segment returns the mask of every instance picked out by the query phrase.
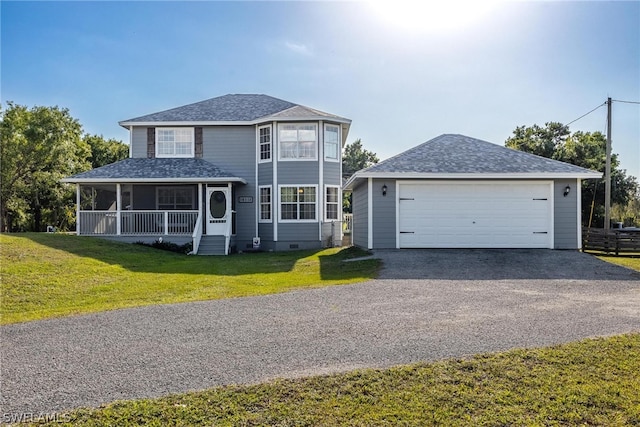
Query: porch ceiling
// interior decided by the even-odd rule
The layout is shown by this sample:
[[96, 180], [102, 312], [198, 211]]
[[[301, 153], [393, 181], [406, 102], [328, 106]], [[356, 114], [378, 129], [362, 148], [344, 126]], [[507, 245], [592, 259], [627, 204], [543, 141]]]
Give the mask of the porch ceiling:
[[214, 164], [199, 158], [130, 158], [65, 178], [61, 181], [68, 183], [86, 183], [125, 182], [129, 183], [134, 182], [231, 182], [247, 183], [246, 179], [234, 175], [223, 170]]

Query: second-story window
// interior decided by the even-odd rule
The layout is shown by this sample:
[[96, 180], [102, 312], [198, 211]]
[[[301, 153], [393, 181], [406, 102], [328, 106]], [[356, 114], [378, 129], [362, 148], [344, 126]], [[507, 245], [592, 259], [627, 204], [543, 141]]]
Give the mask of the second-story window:
[[317, 138], [316, 125], [312, 124], [283, 124], [279, 126], [279, 158], [289, 160], [313, 160], [317, 159]]
[[156, 128], [156, 157], [194, 157], [194, 128]]
[[264, 126], [259, 128], [259, 161], [263, 162], [271, 160], [271, 126]]
[[326, 125], [324, 132], [324, 151], [325, 159], [338, 161], [339, 157], [339, 127], [331, 125]]

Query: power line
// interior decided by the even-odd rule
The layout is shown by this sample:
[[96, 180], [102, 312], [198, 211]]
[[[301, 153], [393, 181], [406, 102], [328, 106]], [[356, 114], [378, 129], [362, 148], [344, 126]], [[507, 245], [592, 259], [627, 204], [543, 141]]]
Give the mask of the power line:
[[567, 126], [581, 119], [595, 111], [605, 105], [606, 105], [607, 102], [606, 101], [604, 102], [588, 112], [577, 118], [573, 120], [566, 124], [566, 126]]
[[617, 100], [612, 100], [613, 102], [617, 102], [633, 104], [640, 104], [640, 101], [633, 101]]

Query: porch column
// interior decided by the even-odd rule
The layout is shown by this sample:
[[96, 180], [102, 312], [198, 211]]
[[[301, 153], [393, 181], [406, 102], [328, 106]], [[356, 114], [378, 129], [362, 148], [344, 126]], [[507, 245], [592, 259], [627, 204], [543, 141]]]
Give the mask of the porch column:
[[121, 235], [121, 184], [117, 182], [116, 187], [116, 214], [117, 236]]
[[197, 197], [198, 203], [198, 211], [199, 213], [198, 218], [201, 222], [200, 226], [202, 227], [203, 215], [203, 203], [202, 199], [203, 191], [203, 185], [202, 183], [198, 183], [198, 199]]
[[80, 235], [81, 220], [80, 216], [81, 204], [81, 194], [80, 185], [78, 182], [76, 185], [76, 206], [77, 204], [76, 211], [76, 235]]

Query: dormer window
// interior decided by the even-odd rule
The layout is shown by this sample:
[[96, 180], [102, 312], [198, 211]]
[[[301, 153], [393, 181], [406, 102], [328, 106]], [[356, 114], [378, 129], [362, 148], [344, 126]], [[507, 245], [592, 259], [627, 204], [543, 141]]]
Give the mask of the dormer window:
[[156, 135], [156, 157], [160, 158], [175, 157], [189, 158], [194, 157], [194, 128], [156, 128], [155, 137]]

